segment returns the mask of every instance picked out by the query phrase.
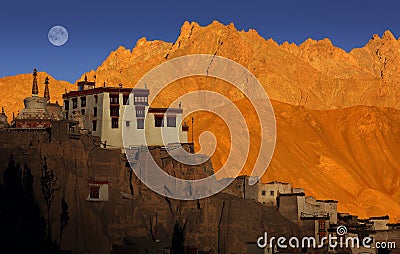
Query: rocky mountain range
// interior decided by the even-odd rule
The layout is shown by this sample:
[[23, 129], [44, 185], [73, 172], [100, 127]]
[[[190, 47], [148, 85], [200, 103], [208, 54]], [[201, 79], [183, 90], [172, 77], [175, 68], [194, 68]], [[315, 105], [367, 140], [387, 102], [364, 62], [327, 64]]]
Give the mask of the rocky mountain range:
[[[400, 221], [400, 108], [400, 41], [388, 30], [381, 36], [374, 34], [364, 47], [347, 52], [333, 45], [329, 39], [318, 40], [308, 39], [299, 45], [286, 42], [280, 45], [272, 39], [264, 39], [254, 30], [238, 31], [233, 24], [225, 25], [215, 21], [204, 28], [195, 22], [185, 22], [175, 43], [160, 41], [149, 41], [145, 38], [140, 39], [132, 49], [121, 47], [112, 52], [98, 68], [82, 74], [80, 81], [85, 75], [99, 85], [134, 87], [143, 75], [158, 65], [176, 57], [192, 54], [210, 54], [226, 57], [243, 65], [259, 80], [272, 100], [277, 122], [277, 144], [272, 162], [262, 180], [275, 180], [289, 182], [294, 186], [304, 188], [308, 194], [320, 199], [339, 199], [339, 211], [357, 214], [361, 217], [391, 215], [391, 221]], [[223, 80], [200, 77], [191, 77], [176, 81], [163, 90], [153, 106], [167, 106], [178, 96], [188, 91], [211, 89], [228, 96], [242, 111], [251, 112], [248, 102], [240, 92], [230, 89]], [[5, 92], [0, 101], [9, 116], [23, 107], [22, 100], [30, 94], [31, 76], [26, 73], [12, 77], [0, 78], [0, 86]], [[218, 148], [213, 157], [214, 168], [218, 169], [226, 158], [230, 143], [225, 130], [215, 115], [201, 112], [194, 114], [196, 119], [195, 141], [204, 130], [211, 130], [217, 138]], [[52, 101], [61, 100], [61, 94], [66, 90], [75, 89], [72, 84], [50, 78]], [[250, 137], [256, 150], [259, 137], [256, 120], [251, 113], [245, 115], [250, 127]], [[255, 161], [254, 151], [250, 153], [243, 173], [248, 173]], [[39, 72], [39, 80], [44, 78], [47, 74]], [[212, 103], [211, 98], [204, 98], [204, 103]]]

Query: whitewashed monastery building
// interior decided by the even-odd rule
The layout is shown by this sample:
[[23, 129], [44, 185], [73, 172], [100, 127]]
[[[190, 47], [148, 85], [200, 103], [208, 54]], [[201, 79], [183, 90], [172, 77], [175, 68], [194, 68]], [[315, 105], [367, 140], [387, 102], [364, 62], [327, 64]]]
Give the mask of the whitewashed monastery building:
[[[188, 143], [187, 136], [189, 127], [185, 124], [181, 124], [183, 111], [182, 108], [150, 108], [148, 102], [149, 89], [145, 88], [123, 88], [121, 84], [119, 87], [97, 87], [95, 82], [88, 81], [86, 76], [84, 80], [77, 83], [78, 91], [71, 91], [64, 94], [63, 97], [64, 101], [63, 112], [65, 119], [78, 120], [81, 128], [90, 131], [92, 135], [100, 137], [102, 142], [108, 147], [122, 148], [126, 148], [143, 145], [152, 146], [165, 145], [169, 143]], [[123, 129], [125, 138], [123, 139]]]

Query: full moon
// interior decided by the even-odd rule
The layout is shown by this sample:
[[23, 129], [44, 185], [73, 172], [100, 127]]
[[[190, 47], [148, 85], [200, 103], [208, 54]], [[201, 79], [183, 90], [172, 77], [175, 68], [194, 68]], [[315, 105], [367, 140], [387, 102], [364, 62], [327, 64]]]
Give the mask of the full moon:
[[67, 42], [68, 38], [68, 32], [66, 28], [62, 26], [56, 25], [58, 26], [54, 26], [49, 30], [48, 34], [48, 38], [51, 44], [52, 44], [55, 46], [61, 46], [65, 44]]

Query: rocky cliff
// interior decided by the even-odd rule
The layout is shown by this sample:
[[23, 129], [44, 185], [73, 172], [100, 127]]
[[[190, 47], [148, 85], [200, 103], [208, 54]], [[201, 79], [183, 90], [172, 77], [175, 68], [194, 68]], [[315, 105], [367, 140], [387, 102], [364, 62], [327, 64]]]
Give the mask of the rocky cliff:
[[[184, 245], [195, 247], [200, 250], [225, 253], [246, 252], [246, 242], [254, 242], [265, 232], [279, 236], [301, 235], [300, 229], [277, 212], [275, 208], [267, 207], [252, 200], [244, 200], [236, 196], [222, 193], [201, 200], [189, 201], [180, 201], [166, 198], [150, 190], [132, 173], [124, 155], [118, 150], [109, 150], [98, 147], [90, 136], [83, 135], [64, 138], [44, 132], [30, 133], [16, 133], [0, 132], [0, 181], [11, 157], [15, 163], [28, 166], [33, 176], [33, 187], [36, 199], [44, 214], [46, 210], [45, 200], [41, 188], [41, 178], [44, 165], [53, 172], [56, 178], [54, 197], [50, 210], [50, 221], [53, 239], [64, 250], [69, 250], [73, 253], [108, 253], [113, 250], [117, 253], [162, 253], [164, 249], [172, 246], [175, 224], [184, 229]], [[196, 179], [204, 175], [205, 169], [212, 168], [210, 161], [198, 166], [186, 166], [175, 161], [157, 147], [151, 151], [154, 159], [168, 172], [178, 177], [186, 175]], [[101, 202], [88, 201], [90, 191], [88, 183], [92, 180], [109, 182], [109, 200]], [[60, 234], [60, 219], [62, 199], [66, 201], [69, 221]]]

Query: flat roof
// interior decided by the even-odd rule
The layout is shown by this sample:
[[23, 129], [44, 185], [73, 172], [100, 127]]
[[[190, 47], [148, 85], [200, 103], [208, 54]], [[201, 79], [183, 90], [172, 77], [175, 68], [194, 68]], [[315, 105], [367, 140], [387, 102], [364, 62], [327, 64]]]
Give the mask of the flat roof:
[[130, 94], [130, 93], [134, 92], [135, 95], [137, 93], [142, 95], [146, 95], [150, 94], [148, 89], [138, 88], [130, 88], [110, 87], [96, 87], [98, 88], [89, 89], [78, 91], [71, 91], [67, 93], [62, 95], [63, 100], [64, 99], [68, 99], [73, 97], [77, 97], [87, 95], [98, 94], [106, 92], [111, 93], [126, 93]]
[[332, 203], [338, 203], [338, 201], [336, 200], [316, 200], [317, 202]]
[[389, 215], [384, 215], [386, 216], [382, 216], [370, 217], [369, 220], [389, 220]]
[[297, 193], [280, 193], [279, 196], [305, 196], [305, 193], [304, 192], [301, 192]]
[[158, 113], [162, 114], [167, 113], [172, 113], [181, 114], [183, 113], [183, 109], [181, 108], [149, 108], [148, 111], [148, 113]]
[[265, 184], [276, 184], [289, 185], [289, 183], [277, 181], [272, 181]]

